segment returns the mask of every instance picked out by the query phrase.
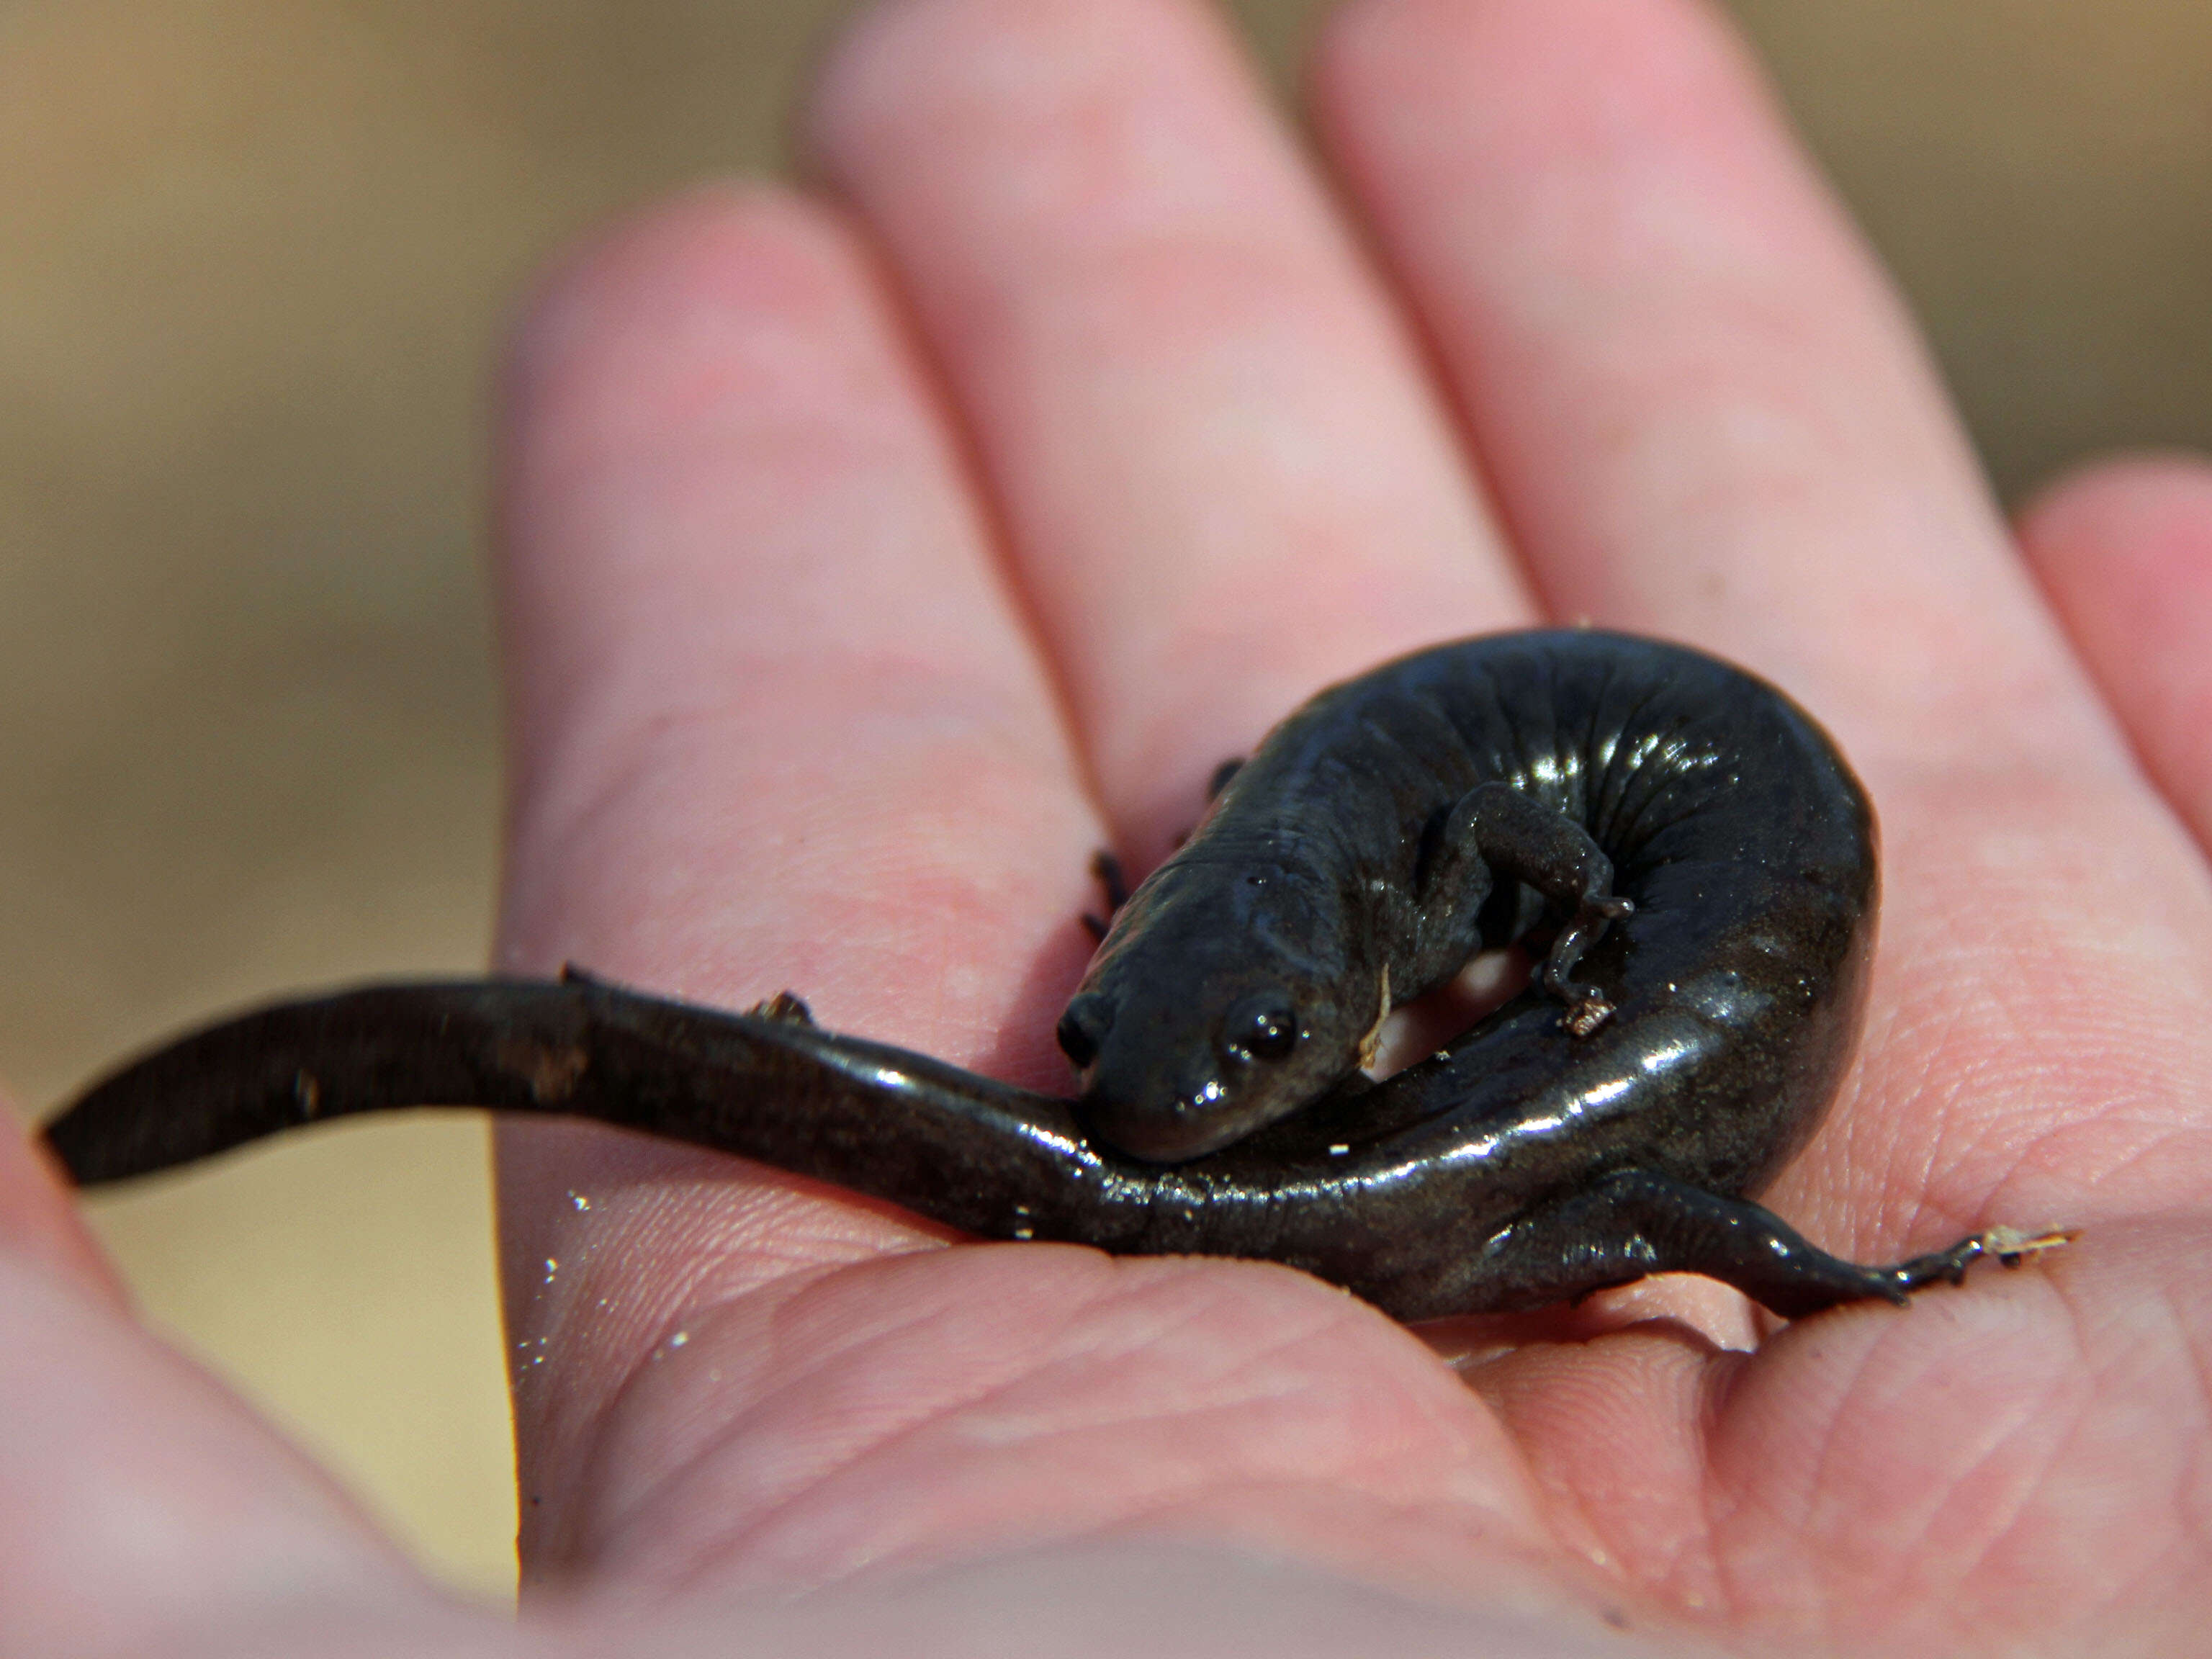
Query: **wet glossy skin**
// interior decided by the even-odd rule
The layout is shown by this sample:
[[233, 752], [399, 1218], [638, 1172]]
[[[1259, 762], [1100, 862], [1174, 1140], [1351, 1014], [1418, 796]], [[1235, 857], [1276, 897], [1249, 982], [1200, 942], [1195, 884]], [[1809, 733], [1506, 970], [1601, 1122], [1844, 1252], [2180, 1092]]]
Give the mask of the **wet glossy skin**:
[[[1860, 1267], [1820, 1252], [1749, 1200], [1818, 1126], [1855, 1040], [1873, 940], [1877, 890], [1873, 820], [1862, 791], [1822, 732], [1772, 689], [1702, 654], [1629, 637], [1578, 631], [1498, 635], [1421, 652], [1321, 695], [1279, 726], [1231, 781], [1194, 836], [1121, 906], [1059, 1030], [1085, 1086], [1073, 1103], [1006, 1086], [922, 1056], [816, 1030], [795, 1006], [740, 1015], [670, 1003], [581, 978], [376, 987], [246, 1014], [151, 1054], [92, 1089], [47, 1131], [80, 1182], [118, 1179], [184, 1163], [318, 1117], [439, 1101], [575, 1115], [714, 1146], [875, 1194], [978, 1234], [1083, 1242], [1121, 1253], [1265, 1256], [1317, 1273], [1402, 1317], [1536, 1306], [1662, 1270], [1712, 1273], [1788, 1316], [1959, 1276], [1982, 1240], [1891, 1267]], [[1382, 1012], [1454, 975], [1477, 948], [1517, 940], [1546, 949], [1533, 987], [1434, 1056], [1372, 1088], [1357, 1073]]]

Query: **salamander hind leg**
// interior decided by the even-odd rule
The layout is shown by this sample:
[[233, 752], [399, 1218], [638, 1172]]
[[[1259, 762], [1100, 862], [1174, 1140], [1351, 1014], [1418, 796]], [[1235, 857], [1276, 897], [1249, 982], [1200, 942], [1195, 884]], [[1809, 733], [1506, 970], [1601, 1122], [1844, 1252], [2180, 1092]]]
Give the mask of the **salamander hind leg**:
[[1768, 1211], [1747, 1200], [1721, 1197], [1657, 1173], [1629, 1170], [1538, 1209], [1490, 1240], [1465, 1291], [1469, 1301], [1500, 1310], [1540, 1306], [1660, 1273], [1693, 1272], [1731, 1285], [1778, 1315], [1794, 1320], [1849, 1301], [1878, 1297], [1902, 1305], [1911, 1291], [1939, 1280], [1959, 1283], [1969, 1265], [1990, 1250], [1982, 1235], [1964, 1240], [1948, 1249], [1885, 1267], [1856, 1265], [1819, 1249]]
[[1522, 881], [1565, 914], [1565, 920], [1536, 976], [1545, 990], [1566, 1004], [1565, 1025], [1577, 1036], [1594, 1032], [1613, 1012], [1613, 1005], [1596, 988], [1576, 982], [1571, 975], [1583, 956], [1599, 941], [1611, 922], [1633, 914], [1634, 905], [1611, 891], [1614, 872], [1611, 860], [1577, 821], [1505, 783], [1493, 782], [1476, 787], [1454, 804], [1444, 821], [1425, 888], [1451, 879], [1458, 872], [1448, 867], [1477, 857], [1498, 877]]

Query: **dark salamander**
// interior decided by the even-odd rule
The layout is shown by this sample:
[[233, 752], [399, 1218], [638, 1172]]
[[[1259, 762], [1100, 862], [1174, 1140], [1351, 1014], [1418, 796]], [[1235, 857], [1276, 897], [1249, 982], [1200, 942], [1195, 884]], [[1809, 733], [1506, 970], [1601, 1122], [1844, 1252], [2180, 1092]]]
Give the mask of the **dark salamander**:
[[[1072, 1103], [1007, 1086], [918, 1054], [818, 1030], [788, 996], [742, 1015], [660, 1000], [580, 976], [376, 986], [249, 1012], [157, 1050], [91, 1088], [46, 1133], [80, 1183], [142, 1176], [325, 1117], [438, 1102], [586, 1117], [730, 1152], [878, 1196], [979, 1235], [1079, 1242], [1116, 1252], [1262, 1257], [1310, 1270], [1402, 1318], [1535, 1307], [1663, 1271], [1711, 1274], [1787, 1317], [1959, 1277], [1976, 1256], [2042, 1246], [2001, 1230], [1893, 1267], [1855, 1266], [1814, 1248], [1751, 1200], [1814, 1132], [1833, 1093], [1858, 1027], [1877, 911], [1875, 826], [1864, 794], [1823, 732], [1777, 690], [1704, 654], [1633, 637], [1569, 630], [1496, 635], [1425, 650], [1321, 694], [1279, 727], [1227, 781], [1189, 842], [1122, 902], [1058, 1030], [1084, 1088]], [[1389, 1007], [1451, 980], [1478, 950], [1522, 941], [1537, 959], [1530, 987], [1433, 1056], [1370, 1087], [1360, 1070]]]

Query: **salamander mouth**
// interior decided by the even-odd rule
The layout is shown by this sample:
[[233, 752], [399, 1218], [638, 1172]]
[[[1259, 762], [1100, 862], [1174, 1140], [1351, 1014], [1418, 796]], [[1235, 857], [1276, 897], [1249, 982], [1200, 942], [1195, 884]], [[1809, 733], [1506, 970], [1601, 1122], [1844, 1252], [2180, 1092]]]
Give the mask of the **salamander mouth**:
[[1250, 1133], [1249, 1112], [1238, 1109], [1228, 1085], [1218, 1078], [1208, 1078], [1180, 1089], [1152, 1092], [1149, 1098], [1117, 1100], [1095, 1092], [1085, 1093], [1078, 1110], [1088, 1134], [1107, 1147], [1142, 1162], [1162, 1164], [1180, 1164], [1221, 1149]]

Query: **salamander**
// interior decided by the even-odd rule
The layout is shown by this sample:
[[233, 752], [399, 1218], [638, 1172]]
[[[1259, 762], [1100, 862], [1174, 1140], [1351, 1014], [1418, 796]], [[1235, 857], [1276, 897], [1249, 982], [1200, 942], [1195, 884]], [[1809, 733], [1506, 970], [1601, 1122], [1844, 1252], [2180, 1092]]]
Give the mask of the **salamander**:
[[[890, 1200], [971, 1234], [1088, 1243], [1114, 1252], [1267, 1258], [1317, 1273], [1401, 1319], [1538, 1307], [1664, 1271], [1717, 1277], [1786, 1318], [1960, 1278], [1972, 1260], [2043, 1246], [2002, 1228], [1893, 1266], [1859, 1266], [1820, 1250], [1753, 1200], [1824, 1116], [1857, 1036], [1876, 926], [1876, 825], [1865, 793], [1826, 734], [1779, 690], [1700, 652], [1645, 639], [1581, 629], [1494, 635], [1421, 650], [1316, 696], [1231, 769], [1188, 840], [1118, 904], [1056, 1033], [1081, 1083], [1073, 1100], [1023, 1090], [903, 1049], [821, 1030], [788, 993], [742, 1014], [659, 999], [585, 975], [373, 985], [246, 1012], [151, 1052], [92, 1086], [45, 1131], [71, 1176], [87, 1185], [158, 1171], [320, 1118], [433, 1103], [580, 1116], [726, 1151]], [[1478, 952], [1509, 946], [1534, 963], [1528, 987], [1419, 1063], [1371, 1083], [1376, 1036], [1391, 1008], [1449, 982]]]

